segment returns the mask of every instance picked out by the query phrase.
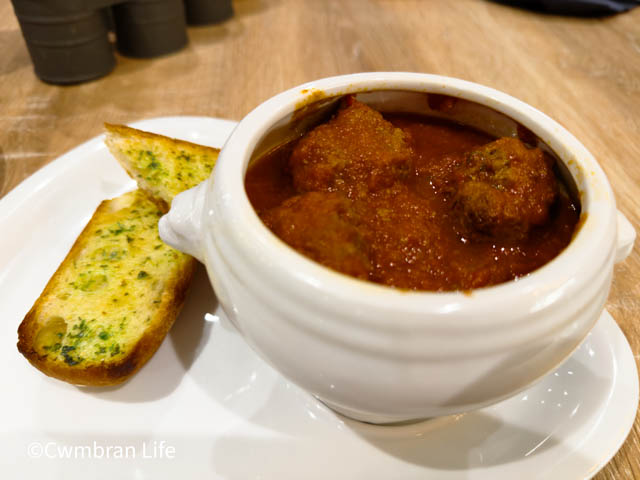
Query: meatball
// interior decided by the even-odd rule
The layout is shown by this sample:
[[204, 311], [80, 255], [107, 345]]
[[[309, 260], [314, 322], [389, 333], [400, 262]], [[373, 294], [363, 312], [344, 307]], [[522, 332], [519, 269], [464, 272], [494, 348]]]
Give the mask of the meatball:
[[269, 210], [262, 217], [263, 222], [281, 239], [293, 248], [316, 261], [337, 271], [363, 279], [368, 279], [371, 268], [368, 243], [365, 237], [367, 228], [362, 225], [360, 216], [356, 211], [351, 200], [339, 193], [319, 192], [310, 192], [290, 198], [277, 207]]
[[289, 163], [294, 185], [299, 192], [312, 191], [342, 191], [353, 197], [390, 186], [399, 178], [406, 177], [411, 169], [413, 152], [408, 143], [408, 134], [384, 120], [381, 114], [351, 97], [346, 97], [334, 118], [310, 131], [301, 139], [292, 153]]
[[400, 288], [432, 290], [438, 290], [445, 284], [453, 283], [448, 271], [446, 252], [446, 234], [438, 224], [439, 217], [430, 200], [423, 198], [404, 184], [398, 182], [391, 187], [356, 203], [370, 231], [371, 257], [374, 267], [372, 279], [380, 283]]
[[557, 196], [557, 182], [553, 173], [550, 159], [538, 148], [529, 149], [520, 140], [513, 138], [501, 138], [466, 154], [464, 162], [454, 173], [453, 188], [453, 207], [455, 212], [460, 215], [463, 233], [472, 237], [485, 236], [506, 239], [524, 239], [533, 227], [544, 224], [548, 220], [550, 208]]

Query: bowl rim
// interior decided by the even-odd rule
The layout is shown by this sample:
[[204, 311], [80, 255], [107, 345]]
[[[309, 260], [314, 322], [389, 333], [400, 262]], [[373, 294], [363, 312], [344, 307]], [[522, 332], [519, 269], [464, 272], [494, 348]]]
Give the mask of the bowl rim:
[[[411, 328], [420, 327], [425, 315], [439, 315], [450, 319], [474, 317], [481, 328], [504, 324], [505, 315], [496, 315], [496, 311], [508, 311], [513, 322], [533, 314], [546, 311], [563, 298], [580, 293], [580, 289], [604, 267], [612, 264], [615, 235], [615, 199], [605, 174], [592, 155], [576, 138], [557, 122], [528, 104], [495, 89], [460, 79], [430, 74], [403, 72], [371, 72], [324, 78], [294, 87], [268, 99], [242, 119], [224, 145], [207, 191], [207, 203], [211, 199], [219, 206], [225, 229], [224, 236], [209, 230], [205, 236], [213, 241], [223, 254], [229, 268], [247, 280], [252, 287], [259, 288], [256, 268], [269, 279], [270, 287], [294, 293], [306, 284], [315, 294], [306, 299], [317, 309], [333, 314], [348, 305], [364, 307], [351, 315], [352, 321], [385, 329], [390, 322], [384, 320], [385, 315], [370, 315], [372, 309], [391, 315], [406, 314], [390, 323]], [[254, 149], [272, 124], [285, 117], [313, 96], [321, 98], [376, 90], [395, 90], [445, 94], [479, 103], [504, 114], [528, 128], [546, 142], [569, 169], [581, 191], [581, 208], [586, 217], [569, 245], [554, 259], [527, 275], [511, 281], [467, 291], [440, 292], [403, 290], [354, 278], [330, 269], [306, 257], [284, 243], [264, 225], [249, 202], [244, 186], [246, 169]], [[449, 323], [447, 328], [469, 327], [466, 321]], [[244, 255], [225, 255], [234, 251]], [[204, 226], [210, 228], [209, 222], [205, 219]]]

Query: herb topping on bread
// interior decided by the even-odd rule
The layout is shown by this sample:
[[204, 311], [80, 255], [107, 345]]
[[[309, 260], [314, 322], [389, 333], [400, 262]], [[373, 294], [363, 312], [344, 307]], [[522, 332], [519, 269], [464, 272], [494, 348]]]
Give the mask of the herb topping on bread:
[[152, 196], [163, 200], [169, 205], [175, 195], [196, 185], [208, 178], [216, 162], [219, 150], [213, 148], [142, 131], [120, 125], [105, 124], [107, 135], [105, 142], [112, 153], [133, 179], [137, 181], [139, 188], [145, 190]]
[[187, 286], [195, 266], [195, 260], [165, 245], [158, 236], [157, 223], [164, 210], [140, 189], [102, 203], [20, 326], [18, 349], [38, 368], [49, 375], [77, 384], [106, 385], [118, 383], [126, 379], [145, 363], [159, 346], [172, 324], [183, 302]]
[[218, 150], [118, 125], [105, 125], [108, 132], [106, 142], [114, 156], [137, 182], [140, 189], [102, 202], [66, 257], [20, 325], [18, 332], [18, 349], [37, 368], [46, 374], [71, 383], [85, 385], [111, 385], [123, 382], [144, 365], [160, 345], [178, 315], [196, 265], [195, 259], [166, 246], [158, 236], [157, 223], [175, 195], [198, 184], [209, 176], [217, 158]]

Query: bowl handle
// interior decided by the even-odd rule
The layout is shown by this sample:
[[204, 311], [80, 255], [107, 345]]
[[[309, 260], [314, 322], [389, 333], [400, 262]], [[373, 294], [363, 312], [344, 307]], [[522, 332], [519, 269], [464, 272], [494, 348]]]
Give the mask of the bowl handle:
[[162, 217], [159, 222], [159, 235], [164, 242], [180, 251], [190, 255], [203, 263], [203, 256], [201, 250], [201, 237], [202, 217], [207, 181], [204, 181], [197, 186], [182, 192], [174, 197], [169, 212]]
[[625, 260], [632, 250], [636, 236], [636, 233], [634, 228], [626, 216], [619, 211], [617, 211], [617, 237], [615, 261], [617, 263]]

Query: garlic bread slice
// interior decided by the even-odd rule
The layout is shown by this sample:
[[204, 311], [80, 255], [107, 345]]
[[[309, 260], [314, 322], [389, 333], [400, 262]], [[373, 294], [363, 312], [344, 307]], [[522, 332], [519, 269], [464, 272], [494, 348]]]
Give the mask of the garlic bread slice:
[[142, 190], [135, 190], [114, 199], [103, 201], [19, 327], [18, 349], [34, 366], [48, 375], [74, 384], [87, 385], [111, 385], [123, 382], [136, 372], [156, 351], [175, 320], [184, 301], [186, 291], [196, 265], [194, 259], [167, 246], [159, 239], [157, 224], [165, 209], [164, 204], [151, 198]]
[[113, 155], [139, 186], [153, 197], [161, 199], [169, 205], [175, 195], [196, 185], [208, 178], [215, 164], [219, 153], [218, 149], [186, 142], [120, 125], [104, 124], [107, 131], [105, 142]]

